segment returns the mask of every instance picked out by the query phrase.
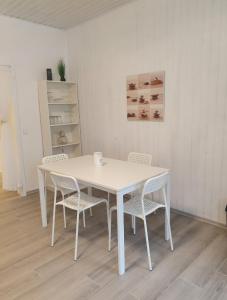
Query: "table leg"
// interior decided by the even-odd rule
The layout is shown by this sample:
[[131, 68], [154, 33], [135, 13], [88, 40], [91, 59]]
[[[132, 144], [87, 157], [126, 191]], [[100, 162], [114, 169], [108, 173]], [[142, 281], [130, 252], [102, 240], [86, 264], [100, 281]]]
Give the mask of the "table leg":
[[38, 169], [38, 175], [39, 187], [40, 203], [41, 213], [42, 225], [43, 227], [47, 227], [47, 209], [46, 205], [45, 188], [45, 180], [44, 182], [45, 175], [43, 170]]
[[[91, 198], [92, 196], [92, 187], [89, 186], [88, 189], [88, 194]], [[93, 216], [92, 209], [91, 207], [90, 210], [90, 216]]]
[[[170, 215], [170, 174], [166, 175], [168, 176], [168, 180], [167, 182], [166, 189], [167, 205], [167, 209], [169, 213], [169, 217]], [[165, 240], [169, 240], [170, 236], [169, 238], [168, 225], [167, 215], [165, 212]]]
[[121, 193], [117, 193], [117, 217], [118, 235], [118, 269], [119, 275], [123, 275], [125, 272], [125, 255], [124, 236], [124, 213], [123, 194]]

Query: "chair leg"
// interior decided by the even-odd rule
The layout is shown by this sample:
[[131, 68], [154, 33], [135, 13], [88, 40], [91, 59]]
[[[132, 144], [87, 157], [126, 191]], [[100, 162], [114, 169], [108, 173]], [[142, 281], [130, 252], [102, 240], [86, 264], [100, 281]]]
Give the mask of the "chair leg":
[[[64, 224], [64, 228], [66, 228], [66, 216], [65, 207], [63, 204], [63, 216]], [[62, 200], [64, 201], [65, 194], [64, 196], [64, 194], [61, 190]]]
[[46, 172], [44, 172], [44, 196], [47, 202], [47, 193], [46, 180]]
[[109, 234], [108, 232], [109, 237], [108, 250], [109, 251], [111, 251], [111, 233], [112, 219], [112, 209], [110, 209], [109, 212]]
[[85, 215], [85, 211], [83, 211], [83, 223], [84, 229], [86, 226]]
[[64, 204], [63, 207], [63, 214], [64, 224], [64, 228], [66, 228], [66, 210]]
[[56, 201], [57, 193], [55, 189], [54, 196], [54, 200], [53, 213], [52, 228], [51, 243], [52, 248], [54, 245], [54, 237], [55, 227], [55, 223], [56, 207]]
[[147, 252], [148, 258], [149, 270], [153, 270], [152, 269], [151, 259], [150, 252], [149, 242], [147, 229], [146, 216], [144, 219], [144, 224], [145, 234], [146, 242]]
[[[106, 202], [107, 216], [107, 221], [108, 231], [108, 235], [109, 237], [110, 225], [110, 212], [109, 201]], [[109, 245], [110, 243], [108, 238], [108, 251], [110, 251], [109, 249]]]
[[[92, 194], [92, 187], [89, 187], [87, 188], [88, 194], [91, 198]], [[92, 209], [91, 207], [90, 210], [90, 216], [93, 216]]]
[[78, 238], [79, 224], [79, 211], [77, 211], [77, 216], [76, 225], [76, 229], [75, 244], [75, 249], [74, 260], [77, 260], [78, 248]]
[[168, 211], [168, 209], [166, 209], [166, 212], [167, 222], [168, 229], [170, 241], [171, 252], [172, 251], [174, 250], [172, 237], [171, 228], [170, 221], [170, 217]]
[[136, 217], [135, 216], [131, 216], [131, 219], [133, 232], [134, 236], [136, 233]]

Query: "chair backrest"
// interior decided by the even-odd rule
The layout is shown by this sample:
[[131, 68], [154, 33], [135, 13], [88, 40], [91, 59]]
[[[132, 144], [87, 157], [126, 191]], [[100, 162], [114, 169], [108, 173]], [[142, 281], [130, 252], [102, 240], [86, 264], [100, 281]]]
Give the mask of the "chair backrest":
[[142, 192], [141, 199], [142, 205], [142, 209], [144, 217], [145, 217], [144, 202], [144, 196], [147, 194], [159, 191], [160, 189], [161, 191], [165, 206], [167, 206], [167, 200], [165, 187], [167, 183], [168, 179], [168, 174], [167, 172], [152, 178], [148, 179], [145, 183]]
[[168, 179], [168, 173], [166, 172], [162, 174], [152, 178], [148, 179], [145, 183], [143, 189], [143, 195], [144, 195], [155, 192], [156, 191], [160, 190], [166, 186]]
[[51, 171], [50, 176], [52, 181], [55, 189], [55, 191], [65, 189], [70, 190], [73, 192], [77, 192], [75, 195], [78, 201], [78, 207], [79, 205], [80, 195], [80, 191], [78, 183], [76, 179], [76, 178], [70, 176], [66, 176], [58, 173], [52, 172]]
[[143, 153], [130, 152], [128, 155], [128, 161], [141, 164], [150, 165], [151, 165], [152, 159], [152, 155]]
[[64, 160], [69, 158], [67, 154], [63, 153], [62, 154], [58, 154], [54, 155], [46, 156], [42, 158], [42, 164], [45, 164], [57, 161]]

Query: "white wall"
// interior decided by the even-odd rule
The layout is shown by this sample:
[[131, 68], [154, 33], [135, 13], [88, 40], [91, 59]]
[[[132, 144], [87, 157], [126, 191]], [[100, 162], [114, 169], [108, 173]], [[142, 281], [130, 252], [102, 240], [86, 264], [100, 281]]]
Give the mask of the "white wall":
[[15, 74], [16, 96], [19, 108], [22, 133], [23, 152], [23, 156], [25, 164], [26, 190], [31, 190], [37, 188], [37, 180], [36, 167], [40, 162], [42, 154], [41, 131], [40, 127], [39, 112], [37, 89], [37, 81], [46, 78], [45, 73], [46, 68], [50, 67], [54, 70], [60, 57], [65, 57], [66, 51], [66, 42], [65, 33], [59, 30], [3, 16], [0, 16], [0, 65], [8, 64], [13, 67]]
[[[85, 153], [101, 150], [108, 156], [126, 159], [129, 150], [153, 153], [153, 164], [170, 168], [172, 172], [172, 207], [219, 222], [225, 223], [224, 207], [227, 202], [227, 40], [227, 0], [139, 0], [131, 3], [68, 31], [69, 57], [72, 78], [79, 81], [79, 95], [81, 115], [83, 149]], [[160, 70], [166, 70], [166, 119], [164, 123], [128, 122], [126, 118], [126, 75]]]

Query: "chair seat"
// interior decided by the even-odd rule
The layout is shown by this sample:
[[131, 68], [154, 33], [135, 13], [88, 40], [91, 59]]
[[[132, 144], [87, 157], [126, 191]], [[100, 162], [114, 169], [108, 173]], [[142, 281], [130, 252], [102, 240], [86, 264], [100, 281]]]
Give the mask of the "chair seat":
[[[124, 213], [132, 215], [143, 219], [142, 207], [141, 198], [139, 197], [134, 197], [124, 203]], [[144, 197], [144, 206], [145, 216], [146, 216], [152, 213], [158, 209], [161, 208], [165, 207], [165, 205], [151, 200], [151, 199]], [[112, 210], [116, 210], [118, 206], [114, 206], [110, 209]]]
[[[90, 208], [100, 203], [107, 203], [107, 200], [103, 198], [93, 197], [95, 196], [90, 196], [82, 192], [80, 192], [80, 211], [82, 211]], [[56, 203], [56, 205], [61, 205], [74, 210], [78, 210], [78, 199], [74, 194], [63, 200]]]

